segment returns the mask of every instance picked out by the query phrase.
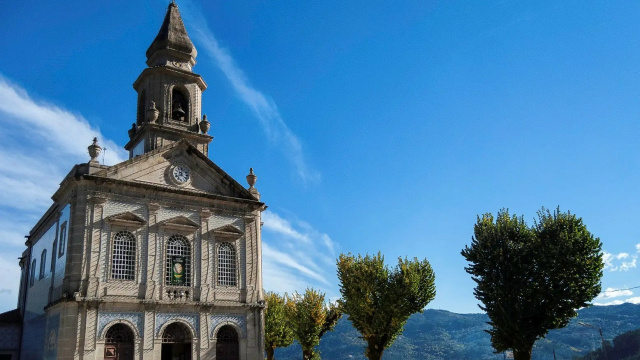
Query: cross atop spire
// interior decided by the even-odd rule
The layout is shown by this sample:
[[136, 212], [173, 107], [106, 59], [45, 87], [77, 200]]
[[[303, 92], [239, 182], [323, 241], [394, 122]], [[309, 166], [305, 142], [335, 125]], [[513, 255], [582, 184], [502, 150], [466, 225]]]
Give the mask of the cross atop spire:
[[179, 67], [183, 68], [188, 67], [189, 70], [195, 63], [195, 59], [197, 52], [187, 33], [182, 19], [175, 1], [172, 1], [169, 5], [163, 22], [158, 34], [146, 52], [147, 60], [147, 65], [151, 67], [162, 65], [167, 65], [173, 63], [180, 63]]

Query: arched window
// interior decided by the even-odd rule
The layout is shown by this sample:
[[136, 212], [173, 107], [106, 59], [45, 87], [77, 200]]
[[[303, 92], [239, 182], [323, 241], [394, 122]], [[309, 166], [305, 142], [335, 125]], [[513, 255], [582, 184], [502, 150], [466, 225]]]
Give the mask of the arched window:
[[188, 97], [182, 91], [177, 89], [174, 87], [172, 91], [172, 108], [171, 117], [173, 120], [184, 121], [189, 122], [189, 113], [188, 115], [189, 110]]
[[234, 246], [228, 242], [224, 242], [219, 246], [218, 251], [218, 273], [217, 277], [218, 281], [218, 285], [223, 286], [236, 286], [236, 254]]
[[36, 261], [34, 258], [31, 264], [30, 275], [29, 283], [31, 287], [32, 286], [33, 286], [35, 281], [36, 269]]
[[110, 327], [105, 336], [105, 344], [104, 359], [113, 360], [117, 359], [120, 360], [134, 360], [134, 339], [135, 337], [133, 331], [127, 325], [119, 323]]
[[166, 285], [190, 286], [190, 246], [187, 238], [182, 235], [172, 235], [168, 240], [167, 244], [166, 259]]
[[59, 236], [58, 257], [64, 256], [66, 244], [67, 230], [67, 222], [65, 221], [61, 226]]
[[44, 249], [41, 254], [41, 260], [39, 274], [39, 279], [43, 279], [45, 277], [46, 267], [46, 249]]
[[238, 334], [232, 326], [228, 325], [223, 325], [220, 329], [217, 334], [216, 339], [216, 359], [223, 360], [239, 360], [239, 349]]
[[116, 233], [113, 240], [112, 251], [111, 274], [111, 279], [126, 280], [135, 280], [136, 245], [136, 241], [134, 235], [128, 231], [121, 231]]

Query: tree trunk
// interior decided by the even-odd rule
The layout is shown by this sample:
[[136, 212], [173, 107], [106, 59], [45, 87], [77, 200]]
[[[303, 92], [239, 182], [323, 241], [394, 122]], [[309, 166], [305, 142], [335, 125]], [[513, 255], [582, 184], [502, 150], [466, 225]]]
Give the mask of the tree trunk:
[[374, 341], [368, 341], [368, 345], [365, 352], [365, 356], [366, 356], [368, 360], [381, 360], [383, 355], [384, 349], [382, 346], [378, 346]]
[[303, 360], [312, 360], [313, 358], [313, 349], [303, 349]]
[[273, 347], [271, 347], [266, 350], [267, 356], [267, 360], [274, 360], [274, 352], [275, 348]]
[[532, 351], [533, 343], [531, 346], [527, 346], [527, 348], [515, 349], [514, 350], [514, 360], [531, 360]]

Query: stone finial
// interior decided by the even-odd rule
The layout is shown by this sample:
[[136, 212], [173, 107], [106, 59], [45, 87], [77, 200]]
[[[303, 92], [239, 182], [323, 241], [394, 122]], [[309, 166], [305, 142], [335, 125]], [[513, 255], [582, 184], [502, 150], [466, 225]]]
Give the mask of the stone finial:
[[94, 137], [92, 144], [88, 147], [88, 152], [91, 158], [90, 162], [94, 162], [97, 163], [98, 161], [98, 157], [102, 151], [102, 147], [99, 146], [98, 143], [97, 137]]
[[156, 107], [154, 101], [150, 101], [150, 106], [147, 110], [146, 114], [146, 118], [149, 123], [155, 123], [157, 120], [159, 116], [159, 109], [158, 111]]
[[137, 131], [137, 127], [136, 123], [132, 123], [132, 125], [131, 129], [128, 130], [128, 134], [130, 139], [134, 137], [134, 136]]
[[256, 182], [257, 178], [253, 171], [253, 168], [250, 168], [250, 172], [246, 177], [247, 181], [250, 186], [250, 189], [254, 189], [254, 186]]
[[205, 114], [204, 113], [202, 120], [199, 125], [201, 130], [203, 134], [207, 134], [210, 128], [210, 123], [207, 119], [207, 115]]

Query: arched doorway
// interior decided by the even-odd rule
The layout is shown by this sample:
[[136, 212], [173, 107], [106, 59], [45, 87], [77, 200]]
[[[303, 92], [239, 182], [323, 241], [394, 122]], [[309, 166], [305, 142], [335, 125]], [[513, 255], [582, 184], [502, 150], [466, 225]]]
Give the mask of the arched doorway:
[[216, 360], [239, 360], [239, 348], [238, 335], [236, 331], [233, 327], [229, 325], [225, 325], [220, 328], [217, 334], [216, 341]]
[[163, 334], [162, 339], [161, 360], [191, 360], [191, 334], [188, 328], [180, 323], [176, 322], [167, 326]]
[[126, 324], [118, 323], [109, 328], [105, 336], [105, 343], [104, 360], [133, 360], [134, 356], [134, 339], [135, 337], [133, 332]]

